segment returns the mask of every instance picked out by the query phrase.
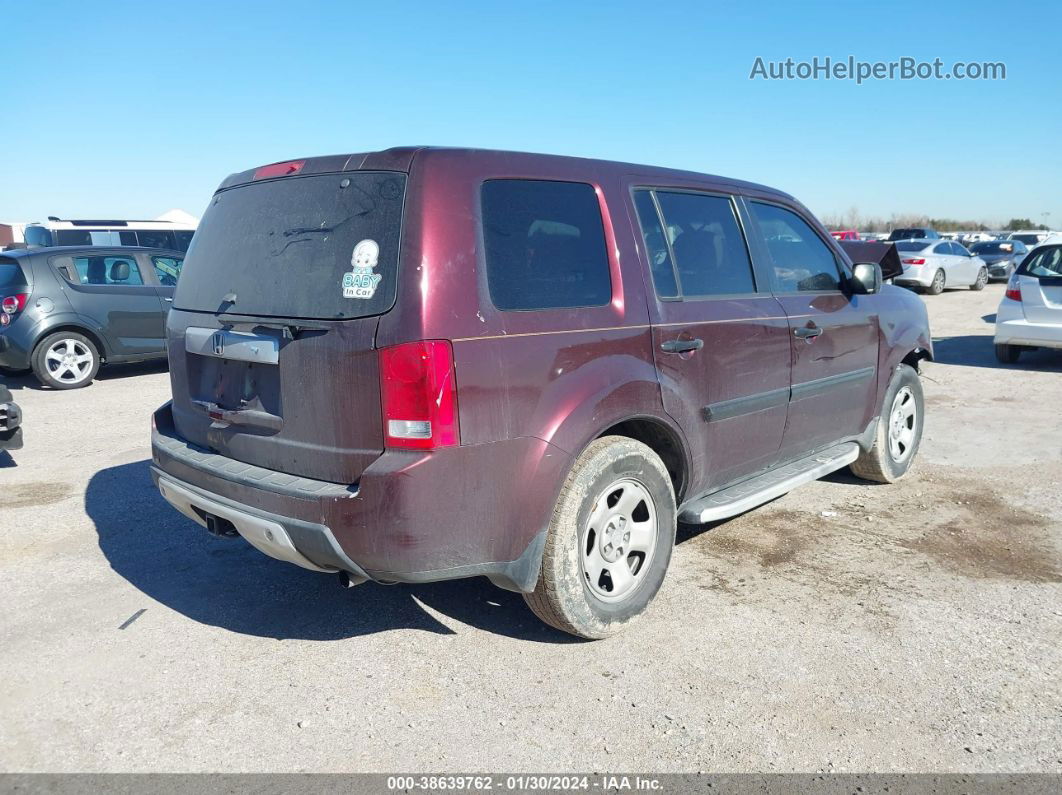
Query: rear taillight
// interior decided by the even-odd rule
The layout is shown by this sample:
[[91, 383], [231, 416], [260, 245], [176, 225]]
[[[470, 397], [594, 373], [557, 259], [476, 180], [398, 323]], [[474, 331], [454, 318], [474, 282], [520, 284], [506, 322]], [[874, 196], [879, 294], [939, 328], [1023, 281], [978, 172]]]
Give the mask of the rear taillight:
[[1022, 299], [1019, 278], [1014, 274], [1009, 281], [1005, 293], [1004, 297], [1021, 303]]
[[22, 293], [4, 297], [0, 302], [0, 308], [5, 314], [12, 315], [23, 310], [25, 308], [28, 298], [28, 293]]
[[0, 326], [6, 326], [10, 324], [14, 315], [21, 311], [25, 308], [29, 295], [28, 293], [21, 293], [3, 297], [0, 301]]
[[459, 445], [459, 437], [456, 387], [451, 344], [447, 341], [430, 340], [404, 344], [381, 349], [379, 356], [385, 442], [388, 447], [427, 449]]
[[921, 265], [925, 264], [925, 258], [911, 258], [909, 259], [903, 259], [902, 262], [903, 264], [912, 265]]

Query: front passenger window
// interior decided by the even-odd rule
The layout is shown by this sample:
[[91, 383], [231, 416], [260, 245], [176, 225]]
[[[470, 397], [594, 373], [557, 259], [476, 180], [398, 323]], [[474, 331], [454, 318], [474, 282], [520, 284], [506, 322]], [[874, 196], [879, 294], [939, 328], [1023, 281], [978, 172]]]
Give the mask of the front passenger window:
[[834, 254], [808, 224], [794, 212], [775, 205], [752, 202], [751, 207], [767, 246], [772, 261], [775, 290], [779, 292], [820, 291], [840, 290], [840, 273]]
[[153, 256], [152, 260], [155, 271], [161, 285], [166, 286], [176, 286], [177, 282], [183, 262], [183, 260], [175, 257], [169, 257]]

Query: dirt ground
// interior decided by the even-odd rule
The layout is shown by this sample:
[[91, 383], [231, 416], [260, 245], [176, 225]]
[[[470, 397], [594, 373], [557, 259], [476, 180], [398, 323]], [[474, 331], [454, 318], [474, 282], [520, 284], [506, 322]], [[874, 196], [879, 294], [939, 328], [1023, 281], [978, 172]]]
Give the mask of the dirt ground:
[[168, 377], [161, 367], [113, 368], [88, 389], [62, 393], [41, 390], [29, 379], [6, 379], [25, 412], [26, 448], [0, 460], [0, 576], [5, 600], [0, 632], [0, 769], [7, 771], [1045, 771], [1062, 772], [1062, 354], [1033, 353], [1012, 366], [997, 365], [991, 349], [992, 319], [1004, 287], [994, 284], [981, 294], [962, 290], [927, 298], [938, 359], [925, 369], [926, 433], [913, 475], [894, 486], [871, 485], [839, 473], [728, 522], [681, 529], [668, 580], [649, 612], [625, 634], [604, 642], [580, 643], [538, 624], [519, 598], [480, 579], [414, 587], [366, 585], [344, 592], [333, 579], [265, 558], [241, 541], [217, 541], [166, 505], [152, 487], [148, 472], [149, 412], [168, 398]]

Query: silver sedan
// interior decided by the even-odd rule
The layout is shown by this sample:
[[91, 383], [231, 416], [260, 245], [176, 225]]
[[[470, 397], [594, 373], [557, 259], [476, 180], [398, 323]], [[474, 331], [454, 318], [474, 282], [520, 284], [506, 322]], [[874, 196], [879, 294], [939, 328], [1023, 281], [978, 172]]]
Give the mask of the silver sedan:
[[973, 254], [956, 242], [933, 239], [915, 239], [895, 242], [904, 272], [893, 280], [895, 284], [922, 289], [930, 295], [940, 294], [945, 288], [966, 287], [975, 290], [982, 290], [989, 281], [988, 269], [984, 260]]

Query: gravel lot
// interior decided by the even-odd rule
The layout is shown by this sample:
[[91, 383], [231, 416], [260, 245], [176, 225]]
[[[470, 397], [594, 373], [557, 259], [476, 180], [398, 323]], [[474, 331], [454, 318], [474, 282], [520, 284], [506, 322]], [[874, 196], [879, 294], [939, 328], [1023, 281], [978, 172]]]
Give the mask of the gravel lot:
[[978, 293], [961, 290], [927, 298], [939, 359], [925, 370], [928, 415], [920, 459], [911, 477], [894, 486], [869, 485], [838, 473], [734, 520], [707, 527], [683, 527], [668, 579], [649, 613], [625, 634], [605, 642], [580, 643], [538, 624], [519, 598], [479, 579], [416, 587], [367, 585], [344, 591], [330, 578], [265, 558], [241, 541], [217, 541], [163, 503], [148, 478], [149, 412], [168, 398], [168, 376], [161, 367], [116, 368], [86, 390], [47, 393], [28, 379], [6, 379], [25, 412], [25, 449], [0, 458], [0, 579], [6, 599], [0, 636], [0, 769], [7, 771], [975, 771], [1062, 771], [1062, 355], [1040, 352], [1003, 367], [991, 355], [991, 322], [1003, 285]]

